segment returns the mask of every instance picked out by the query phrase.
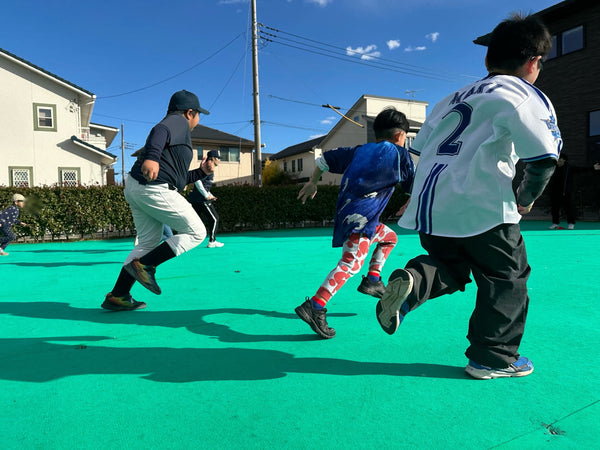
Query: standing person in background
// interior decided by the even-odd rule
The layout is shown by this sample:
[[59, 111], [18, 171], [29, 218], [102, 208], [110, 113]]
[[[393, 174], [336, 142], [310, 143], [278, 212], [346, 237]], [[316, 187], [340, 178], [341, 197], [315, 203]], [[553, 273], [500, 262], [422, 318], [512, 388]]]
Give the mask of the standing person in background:
[[568, 156], [562, 152], [557, 163], [557, 167], [549, 183], [551, 204], [552, 224], [549, 229], [563, 229], [560, 225], [560, 218], [561, 208], [564, 208], [567, 217], [568, 229], [571, 230], [575, 228], [576, 216], [576, 211], [574, 199], [574, 171], [568, 162]]
[[206, 227], [209, 239], [207, 246], [209, 248], [213, 248], [224, 247], [223, 243], [216, 241], [216, 232], [218, 225], [219, 217], [215, 208], [214, 203], [217, 199], [210, 191], [214, 181], [214, 172], [220, 161], [220, 153], [216, 150], [212, 150], [208, 152], [207, 156], [202, 162], [199, 169], [203, 172], [202, 177], [194, 183], [193, 189], [189, 196], [189, 200]]
[[[404, 269], [397, 269], [390, 276], [386, 290], [376, 309], [377, 318], [385, 333], [394, 334], [405, 316], [430, 299], [464, 290], [472, 275], [477, 285], [476, 304], [469, 323], [466, 373], [477, 379], [526, 376], [534, 371], [533, 363], [518, 352], [524, 331], [529, 301], [527, 282], [530, 272], [524, 241], [519, 228], [520, 216], [530, 212], [534, 202], [543, 191], [554, 170], [562, 144], [553, 106], [547, 96], [533, 86], [542, 69], [542, 61], [552, 47], [552, 39], [546, 27], [534, 16], [523, 17], [516, 15], [500, 23], [492, 32], [485, 61], [489, 76], [449, 95], [435, 106], [409, 149], [419, 156], [411, 202], [398, 224], [418, 231], [425, 254], [409, 260]], [[518, 159], [525, 161], [524, 178], [515, 195], [512, 184]]]
[[[197, 96], [190, 92], [183, 90], [173, 94], [169, 103], [166, 117], [151, 130], [141, 155], [134, 164], [125, 184], [124, 194], [132, 212], [137, 234], [137, 243], [126, 259], [113, 289], [106, 296], [101, 308], [117, 311], [141, 309], [146, 307], [146, 303], [137, 301], [132, 298], [130, 291], [136, 280], [153, 293], [160, 294], [161, 290], [156, 281], [155, 274], [157, 266], [199, 245], [206, 236], [205, 227], [187, 200], [180, 194], [188, 184], [193, 183], [201, 177], [200, 169], [188, 171], [193, 155], [190, 131], [198, 125], [200, 113], [209, 114], [201, 107]], [[164, 224], [179, 232], [161, 243]]]
[[12, 205], [0, 212], [0, 256], [7, 256], [10, 254], [5, 251], [6, 247], [13, 241], [14, 241], [16, 237], [11, 228], [13, 224], [24, 226], [28, 225], [18, 219], [20, 211], [19, 210], [24, 206], [26, 198], [20, 194], [14, 194], [12, 197]]

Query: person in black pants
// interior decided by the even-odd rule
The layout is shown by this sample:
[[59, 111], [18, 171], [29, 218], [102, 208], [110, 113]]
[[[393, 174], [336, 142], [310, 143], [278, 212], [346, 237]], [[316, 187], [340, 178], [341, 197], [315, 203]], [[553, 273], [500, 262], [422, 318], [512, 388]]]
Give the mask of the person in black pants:
[[561, 153], [557, 163], [557, 167], [549, 183], [551, 204], [552, 224], [549, 229], [563, 229], [560, 225], [560, 216], [561, 208], [564, 208], [567, 217], [568, 229], [574, 229], [576, 218], [576, 211], [574, 199], [574, 170], [569, 166], [567, 154]]
[[213, 203], [218, 199], [209, 192], [214, 182], [214, 172], [220, 161], [220, 153], [216, 150], [210, 150], [205, 159], [201, 162], [200, 168], [207, 176], [199, 180], [194, 183], [194, 188], [190, 194], [189, 199], [193, 207], [205, 225], [209, 237], [208, 248], [224, 247], [223, 243], [217, 241], [215, 236], [218, 224], [219, 218], [218, 214]]

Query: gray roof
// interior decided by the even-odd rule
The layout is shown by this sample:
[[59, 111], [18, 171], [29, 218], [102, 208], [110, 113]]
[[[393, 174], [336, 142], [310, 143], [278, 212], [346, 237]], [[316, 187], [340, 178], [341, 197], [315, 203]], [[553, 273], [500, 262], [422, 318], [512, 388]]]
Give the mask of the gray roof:
[[36, 65], [4, 49], [0, 48], [0, 52], [28, 65], [33, 68], [42, 72], [58, 80], [71, 86], [76, 89], [86, 93], [91, 96], [95, 96], [95, 94], [63, 78], [56, 75], [51, 72]]
[[311, 150], [318, 145], [325, 139], [326, 135], [325, 135], [289, 147], [273, 155], [270, 159], [275, 160], [280, 159], [298, 154], [304, 153]]
[[254, 142], [244, 138], [227, 133], [199, 124], [194, 129], [191, 134], [192, 140], [209, 141], [213, 141], [221, 143], [229, 143], [237, 145], [249, 146], [254, 147]]

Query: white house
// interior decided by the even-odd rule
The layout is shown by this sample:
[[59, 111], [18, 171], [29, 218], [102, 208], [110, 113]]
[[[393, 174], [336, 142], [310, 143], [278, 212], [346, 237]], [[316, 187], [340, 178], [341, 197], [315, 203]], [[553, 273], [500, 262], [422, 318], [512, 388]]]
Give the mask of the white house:
[[[349, 147], [375, 141], [372, 125], [377, 114], [388, 107], [393, 107], [402, 112], [406, 115], [410, 125], [406, 146], [410, 146], [410, 141], [415, 137], [426, 117], [427, 102], [370, 95], [364, 94], [358, 100], [344, 115], [352, 121], [342, 117], [326, 135], [298, 144], [291, 146], [272, 156], [271, 160], [277, 161], [280, 168], [294, 177], [299, 183], [308, 181], [315, 167], [315, 160], [325, 151], [340, 147]], [[319, 184], [338, 184], [341, 180], [341, 175], [325, 173]]]
[[96, 95], [5, 50], [0, 49], [0, 121], [2, 128], [0, 135], [0, 185], [23, 187], [50, 185], [105, 185], [107, 171], [117, 160], [117, 156], [106, 151], [119, 130], [113, 127], [90, 123]]
[[192, 143], [194, 150], [194, 157], [190, 166], [190, 170], [199, 167], [201, 160], [212, 150], [218, 150], [220, 154], [221, 158], [220, 162], [214, 176], [214, 180], [218, 185], [239, 184], [253, 184], [253, 154], [254, 142], [244, 138], [217, 130], [203, 125], [197, 125], [192, 132]]

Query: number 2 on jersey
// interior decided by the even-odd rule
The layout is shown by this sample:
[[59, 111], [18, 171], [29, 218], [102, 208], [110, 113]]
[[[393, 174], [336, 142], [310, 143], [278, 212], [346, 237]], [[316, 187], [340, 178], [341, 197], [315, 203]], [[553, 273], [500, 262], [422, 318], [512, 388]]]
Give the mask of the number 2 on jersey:
[[452, 114], [455, 113], [459, 115], [459, 122], [451, 134], [445, 139], [441, 143], [438, 147], [437, 155], [443, 155], [454, 156], [459, 154], [463, 142], [459, 140], [460, 136], [470, 123], [473, 110], [469, 104], [465, 103], [459, 103], [450, 110], [443, 119], [445, 119]]

